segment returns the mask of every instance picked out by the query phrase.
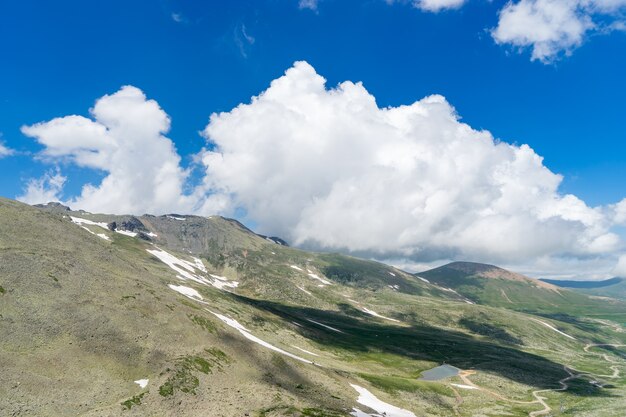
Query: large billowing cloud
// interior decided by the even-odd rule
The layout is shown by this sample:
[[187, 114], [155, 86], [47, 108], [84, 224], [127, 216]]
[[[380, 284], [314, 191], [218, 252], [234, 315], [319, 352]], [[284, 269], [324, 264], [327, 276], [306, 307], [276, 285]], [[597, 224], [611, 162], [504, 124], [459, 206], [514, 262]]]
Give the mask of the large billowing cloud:
[[543, 166], [542, 159], [527, 145], [515, 146], [495, 140], [489, 132], [475, 130], [460, 121], [452, 106], [442, 96], [430, 96], [407, 106], [380, 109], [373, 98], [360, 83], [344, 82], [335, 89], [327, 89], [323, 78], [306, 62], [298, 62], [249, 104], [243, 104], [229, 112], [212, 115], [204, 133], [216, 148], [203, 154], [203, 162], [207, 168], [205, 181], [208, 189], [229, 199], [231, 207], [240, 207], [265, 232], [286, 236], [295, 243], [357, 252], [392, 253], [409, 256], [431, 251], [434, 256], [462, 256], [509, 260], [551, 254], [585, 256], [613, 251], [620, 245], [619, 238], [610, 231], [610, 223], [602, 208], [592, 208], [573, 195], [562, 195], [557, 191], [562, 178]]
[[568, 55], [583, 43], [589, 33], [609, 32], [616, 29], [623, 29], [623, 10], [626, 5], [626, 0], [520, 0], [516, 2], [510, 2], [500, 11], [498, 25], [492, 32], [493, 39], [500, 44], [508, 44], [521, 48], [532, 48], [532, 59], [544, 62], [550, 62], [563, 53]]
[[[194, 208], [193, 201], [182, 193], [187, 174], [180, 166], [180, 159], [171, 140], [163, 136], [170, 128], [170, 119], [154, 100], [148, 100], [138, 88], [126, 86], [114, 94], [101, 97], [90, 111], [93, 118], [72, 115], [21, 128], [24, 134], [34, 138], [45, 147], [41, 155], [44, 159], [74, 163], [79, 166], [102, 171], [107, 174], [99, 185], [88, 184], [83, 187], [81, 194], [67, 201], [70, 205], [93, 211], [119, 213], [160, 212], [177, 209], [190, 211]], [[61, 188], [58, 181], [51, 183], [48, 178], [30, 182], [23, 200], [32, 202], [38, 198], [60, 199]]]
[[[40, 156], [57, 164], [65, 162], [106, 172], [101, 184], [86, 184], [80, 195], [65, 199], [71, 206], [97, 212], [128, 213], [155, 213], [240, 214], [244, 221], [252, 222], [260, 232], [281, 236], [298, 245], [366, 254], [382, 259], [425, 263], [458, 258], [504, 263], [557, 272], [562, 264], [581, 269], [603, 265], [607, 273], [615, 264], [622, 244], [612, 227], [626, 223], [626, 200], [612, 206], [590, 207], [577, 197], [558, 192], [562, 178], [545, 167], [541, 158], [528, 145], [516, 146], [496, 140], [488, 131], [478, 131], [461, 122], [453, 107], [440, 95], [429, 96], [407, 106], [380, 108], [361, 83], [344, 82], [331, 90], [308, 63], [299, 61], [260, 95], [228, 112], [213, 114], [203, 133], [209, 144], [195, 159], [205, 172], [201, 183], [193, 188], [171, 141], [165, 137], [171, 121], [157, 103], [132, 86], [98, 100], [89, 117], [69, 116], [22, 128], [45, 147]], [[65, 179], [59, 172], [30, 182], [24, 200], [59, 199]]]

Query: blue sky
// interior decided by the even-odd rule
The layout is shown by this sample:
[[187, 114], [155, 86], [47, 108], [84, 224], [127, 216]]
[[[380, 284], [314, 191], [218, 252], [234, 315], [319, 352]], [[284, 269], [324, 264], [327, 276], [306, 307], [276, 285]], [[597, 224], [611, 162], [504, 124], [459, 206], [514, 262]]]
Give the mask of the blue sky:
[[[175, 1], [25, 1], [0, 3], [0, 141], [14, 153], [0, 159], [0, 195], [13, 198], [24, 193], [28, 181], [58, 167], [67, 179], [62, 195], [66, 200], [75, 197], [85, 183], [98, 183], [108, 172], [58, 160], [41, 159], [42, 144], [20, 132], [20, 127], [73, 114], [87, 116], [98, 97], [117, 92], [123, 85], [133, 85], [160, 105], [172, 121], [167, 137], [176, 145], [183, 169], [193, 165], [193, 159], [207, 144], [201, 133], [213, 112], [227, 112], [263, 91], [297, 61], [306, 61], [327, 79], [329, 89], [346, 80], [362, 83], [380, 107], [407, 105], [434, 93], [444, 96], [465, 123], [476, 129], [490, 131], [494, 137], [512, 144], [527, 144], [544, 159], [544, 166], [564, 177], [558, 193], [573, 193], [591, 207], [613, 204], [626, 197], [623, 186], [626, 175], [626, 130], [623, 98], [626, 94], [626, 34], [619, 25], [624, 10], [575, 10], [576, 17], [586, 13], [599, 25], [568, 45], [556, 45], [557, 53], [532, 60], [533, 44], [521, 45], [515, 39], [496, 42], [491, 31], [499, 25], [499, 14], [508, 4], [502, 1], [468, 0], [457, 8], [428, 12], [409, 2], [321, 0], [300, 8], [297, 0], [211, 2]], [[189, 183], [202, 181], [195, 173]]]

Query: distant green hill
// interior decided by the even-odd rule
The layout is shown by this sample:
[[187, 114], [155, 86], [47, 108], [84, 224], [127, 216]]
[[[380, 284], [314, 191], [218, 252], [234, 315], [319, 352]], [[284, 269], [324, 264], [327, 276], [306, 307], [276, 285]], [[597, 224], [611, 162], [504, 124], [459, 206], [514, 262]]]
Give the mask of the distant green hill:
[[[468, 276], [467, 268], [451, 268], [459, 275], [441, 274], [440, 284], [432, 273], [430, 282], [384, 264], [341, 255], [301, 251], [263, 238], [232, 219], [174, 214], [162, 216], [118, 216], [72, 211], [59, 205], [36, 208], [0, 197], [0, 416], [282, 416], [301, 417], [394, 416], [386, 402], [406, 416], [500, 415], [521, 416], [546, 409], [533, 397], [533, 391], [557, 389], [571, 368], [577, 370], [564, 392], [543, 392], [547, 403], [578, 416], [620, 416], [626, 406], [626, 380], [611, 376], [611, 366], [626, 371], [623, 348], [588, 344], [626, 344], [626, 332], [614, 321], [600, 320], [582, 303], [576, 316], [534, 315], [490, 305], [472, 304], [462, 285], [451, 291], [454, 281]], [[444, 363], [460, 369], [475, 387], [457, 375], [433, 382], [417, 380], [422, 373]], [[506, 296], [521, 304], [525, 288], [527, 301], [536, 295], [533, 288], [562, 296], [567, 292], [511, 279], [521, 286]], [[581, 302], [589, 297], [574, 293]]]
[[615, 315], [622, 323], [626, 323], [626, 309], [624, 303], [616, 300], [612, 301], [600, 300], [539, 280], [527, 277], [492, 265], [469, 262], [455, 262], [415, 275], [448, 288], [479, 304], [501, 307], [521, 311], [551, 314], [566, 314], [577, 315], [584, 311], [591, 311], [600, 316], [609, 315]]

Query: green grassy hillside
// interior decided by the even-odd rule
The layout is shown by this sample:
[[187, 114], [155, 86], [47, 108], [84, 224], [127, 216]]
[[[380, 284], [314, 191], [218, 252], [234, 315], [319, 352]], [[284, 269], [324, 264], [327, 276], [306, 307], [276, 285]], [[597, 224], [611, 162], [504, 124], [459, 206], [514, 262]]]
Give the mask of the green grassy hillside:
[[611, 317], [621, 323], [626, 323], [626, 303], [618, 300], [602, 300], [545, 282], [514, 273], [495, 266], [468, 262], [454, 262], [416, 275], [444, 287], [452, 289], [476, 303], [549, 316], [565, 319], [567, 315], [575, 317], [581, 315], [602, 317]]
[[[384, 402], [419, 416], [526, 415], [563, 406], [562, 415], [591, 416], [619, 416], [624, 408], [626, 334], [619, 324], [587, 315], [582, 304], [576, 316], [534, 315], [494, 305], [471, 304], [470, 293], [448, 291], [450, 284], [426, 281], [383, 264], [337, 255], [306, 252], [269, 242], [231, 219], [184, 216], [112, 216], [31, 207], [0, 198], [0, 415], [169, 416], [337, 416], [382, 414], [383, 410], [361, 398], [363, 388]], [[419, 374], [444, 362], [462, 369], [461, 375], [434, 382], [419, 381]], [[547, 389], [541, 402], [532, 392]], [[568, 389], [555, 392], [562, 380]]]

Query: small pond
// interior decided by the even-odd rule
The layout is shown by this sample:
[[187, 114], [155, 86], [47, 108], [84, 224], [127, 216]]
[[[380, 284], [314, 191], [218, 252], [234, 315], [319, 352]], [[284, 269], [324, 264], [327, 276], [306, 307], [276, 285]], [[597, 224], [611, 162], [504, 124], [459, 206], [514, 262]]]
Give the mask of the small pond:
[[422, 372], [421, 376], [418, 380], [429, 381], [435, 381], [458, 375], [460, 371], [460, 369], [450, 365], [445, 364], [426, 371]]

